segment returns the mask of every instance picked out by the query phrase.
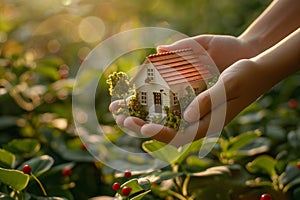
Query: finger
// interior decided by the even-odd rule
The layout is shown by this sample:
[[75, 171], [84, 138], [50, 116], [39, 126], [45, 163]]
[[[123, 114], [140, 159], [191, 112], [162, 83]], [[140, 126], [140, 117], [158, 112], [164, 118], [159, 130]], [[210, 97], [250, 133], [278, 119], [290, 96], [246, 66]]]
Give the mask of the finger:
[[195, 122], [184, 129], [183, 132], [179, 131], [178, 132], [173, 129], [157, 124], [145, 124], [141, 129], [141, 134], [152, 138], [162, 142], [176, 146], [180, 146], [202, 138], [208, 135], [213, 134], [220, 133], [224, 126], [225, 122], [226, 106], [226, 102], [225, 104], [219, 105], [216, 109], [209, 113], [199, 121]]
[[156, 50], [157, 50], [158, 53], [162, 53], [170, 51], [172, 51], [172, 50], [169, 45], [162, 45], [158, 46]]
[[219, 79], [217, 83], [214, 86], [207, 90], [199, 94], [190, 104], [186, 109], [183, 116], [186, 121], [190, 122], [194, 122], [199, 120], [209, 113], [214, 109], [223, 103], [227, 101], [227, 98], [224, 84], [222, 80], [223, 79]]
[[141, 133], [141, 127], [146, 124], [146, 122], [139, 118], [135, 117], [127, 117], [124, 121], [124, 127], [125, 127], [137, 133]]
[[[109, 111], [113, 113], [119, 109], [122, 105], [125, 105], [125, 101], [123, 99], [121, 100], [116, 100], [112, 102], [111, 103], [109, 106]], [[126, 105], [127, 103], [127, 106], [130, 101], [132, 97], [131, 95], [130, 97], [126, 98]]]
[[210, 112], [205, 115], [198, 123], [194, 123], [185, 129], [185, 132], [189, 132], [196, 131], [197, 133], [194, 138], [194, 141], [212, 134], [220, 134], [226, 122], [226, 116], [227, 104], [226, 102], [219, 105], [214, 109]]
[[169, 45], [159, 45], [157, 48], [157, 52], [160, 53], [171, 51], [173, 51], [181, 49], [186, 49], [190, 48], [191, 49], [197, 54], [200, 52], [202, 52], [204, 50], [200, 44], [196, 41], [193, 39], [189, 38], [185, 38], [185, 39], [180, 40], [173, 43]]
[[141, 129], [141, 134], [145, 136], [150, 137], [159, 141], [175, 146], [180, 146], [188, 143], [193, 141], [197, 132], [197, 129], [193, 129], [191, 128], [189, 132], [185, 131], [183, 132], [177, 131], [171, 128], [169, 128], [159, 124], [145, 124]]
[[118, 100], [111, 102], [111, 104], [109, 106], [109, 111], [113, 113], [119, 109], [121, 104], [122, 104], [121, 101], [122, 100]]
[[[185, 129], [187, 132], [197, 129], [197, 135], [194, 139], [199, 139], [206, 136], [217, 133], [220, 134], [223, 128], [239, 114], [244, 108], [248, 106], [251, 102], [241, 98], [233, 98], [219, 105], [214, 109], [203, 117], [200, 121], [199, 124], [193, 124]], [[195, 127], [198, 126], [197, 128]]]
[[129, 116], [122, 114], [118, 115], [116, 115], [115, 119], [116, 123], [120, 126], [124, 126], [124, 123], [125, 119]]
[[211, 66], [211, 70], [215, 71], [215, 73], [218, 73], [218, 69], [215, 63], [211, 57], [207, 49], [208, 47], [208, 43], [209, 39], [206, 38], [208, 37], [200, 37], [198, 38], [188, 38], [180, 40], [170, 45], [162, 45], [157, 47], [157, 53], [161, 53], [183, 49], [192, 49], [192, 50], [198, 57], [200, 61], [203, 65], [206, 65]]
[[145, 124], [141, 129], [141, 134], [147, 137], [149, 137], [165, 143], [170, 143], [175, 136], [177, 132], [173, 129], [169, 128], [159, 124]]

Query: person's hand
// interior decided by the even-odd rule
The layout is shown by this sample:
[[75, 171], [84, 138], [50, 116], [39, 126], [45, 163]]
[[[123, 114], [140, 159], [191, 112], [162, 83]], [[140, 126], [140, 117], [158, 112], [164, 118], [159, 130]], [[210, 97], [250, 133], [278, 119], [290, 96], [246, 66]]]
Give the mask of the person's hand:
[[[157, 47], [157, 51], [160, 52], [171, 51], [180, 49], [191, 48], [194, 52], [196, 54], [205, 58], [208, 53], [211, 58], [218, 67], [219, 71], [222, 71], [237, 60], [246, 57], [250, 57], [257, 54], [256, 50], [249, 45], [246, 41], [232, 36], [210, 35], [202, 35], [192, 38], [187, 38], [176, 42], [170, 45], [166, 45]], [[185, 134], [179, 134], [173, 129], [157, 124], [149, 124], [139, 118], [133, 117], [129, 117], [123, 114], [115, 116], [116, 123], [144, 136], [148, 137], [152, 137], [162, 142], [171, 143], [175, 145], [179, 145], [190, 142], [194, 140], [199, 139], [205, 136], [208, 130], [210, 123], [209, 111], [205, 110], [207, 117], [199, 121], [187, 118], [191, 125], [187, 128], [185, 128]], [[118, 110], [120, 102], [115, 100], [110, 106], [110, 111], [113, 113]], [[214, 87], [219, 91], [217, 95], [223, 94], [224, 98], [218, 98], [224, 100], [225, 97], [224, 86], [220, 87]], [[218, 123], [221, 127], [211, 127], [209, 130], [211, 132], [215, 131], [216, 132], [220, 131], [223, 127], [223, 123]], [[211, 106], [209, 101], [201, 105], [206, 106]], [[220, 115], [222, 119], [218, 119], [218, 121], [224, 121], [224, 116]], [[197, 99], [205, 98], [209, 99], [209, 97], [204, 97], [198, 96]], [[210, 95], [208, 91], [204, 94]], [[222, 111], [219, 107], [218, 112]], [[221, 88], [224, 92], [220, 92]], [[218, 81], [222, 83], [222, 80]]]
[[208, 53], [218, 68], [220, 72], [224, 71], [228, 66], [241, 59], [250, 58], [259, 54], [259, 52], [256, 45], [254, 45], [249, 41], [244, 38], [240, 37], [236, 37], [225, 35], [199, 35], [199, 36], [183, 39], [176, 42], [170, 45], [162, 45], [157, 47], [157, 51], [159, 52], [172, 51], [180, 49], [192, 48], [195, 54], [200, 56], [204, 54]]
[[[185, 120], [191, 123], [189, 126], [184, 129], [184, 132], [178, 132], [172, 129], [159, 124], [147, 123], [139, 118], [121, 115], [115, 117], [118, 124], [125, 127], [146, 137], [149, 137], [172, 145], [179, 146], [201, 138], [209, 134], [217, 133], [221, 131], [225, 125], [229, 122], [240, 112], [251, 103], [256, 100], [259, 96], [268, 90], [272, 86], [265, 81], [267, 76], [262, 69], [258, 67], [253, 61], [244, 59], [237, 62], [225, 70], [221, 75], [218, 81], [214, 86], [200, 94], [193, 100], [183, 115]], [[118, 108], [119, 101], [115, 101], [109, 106], [112, 113]]]
[[[259, 52], [248, 43], [245, 40], [231, 36], [215, 35], [201, 35], [196, 37], [183, 39], [170, 45], [157, 46], [157, 51], [160, 52], [171, 51], [181, 49], [191, 48], [198, 56], [209, 55], [217, 66], [220, 72], [226, 69], [229, 65], [242, 58], [247, 58], [255, 55]], [[205, 136], [209, 126], [209, 111], [205, 110], [207, 117], [198, 122], [187, 117], [188, 121], [192, 122], [191, 126], [185, 129], [185, 134], [180, 135], [173, 129], [156, 124], [148, 124], [144, 121], [135, 117], [129, 117], [125, 115], [121, 115], [115, 116], [116, 122], [118, 125], [123, 126], [148, 137], [152, 136], [156, 139], [168, 143], [172, 142], [175, 145], [179, 145], [183, 143], [187, 143]], [[110, 110], [113, 114], [119, 107], [120, 101], [114, 101], [110, 106]], [[211, 92], [207, 91], [202, 95], [197, 97], [196, 99], [206, 98], [210, 99], [206, 96]], [[209, 101], [206, 103], [201, 103], [202, 107], [211, 106]], [[224, 88], [219, 87], [215, 87], [218, 90], [222, 89], [223, 93], [219, 92], [219, 96], [224, 93]], [[211, 132], [217, 130], [210, 129]], [[223, 128], [222, 124], [219, 129]], [[202, 97], [205, 93], [206, 97]], [[150, 131], [153, 135], [149, 135]], [[221, 86], [220, 83], [216, 84]], [[222, 83], [222, 80], [218, 81]], [[178, 136], [174, 138], [176, 134]]]

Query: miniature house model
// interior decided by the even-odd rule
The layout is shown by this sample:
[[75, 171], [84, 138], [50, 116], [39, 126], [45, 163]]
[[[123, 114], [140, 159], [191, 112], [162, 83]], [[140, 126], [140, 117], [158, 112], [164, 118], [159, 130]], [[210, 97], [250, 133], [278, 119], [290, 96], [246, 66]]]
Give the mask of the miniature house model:
[[171, 110], [180, 110], [179, 101], [178, 101], [181, 96], [186, 95], [186, 87], [192, 87], [196, 95], [206, 89], [206, 81], [212, 78], [212, 75], [208, 69], [201, 63], [200, 58], [195, 55], [191, 49], [183, 49], [185, 50], [180, 50], [155, 54], [148, 56], [137, 73], [132, 79], [131, 81], [135, 86], [137, 96], [141, 104], [148, 110], [150, 115], [161, 114], [163, 113], [163, 109], [167, 106]]

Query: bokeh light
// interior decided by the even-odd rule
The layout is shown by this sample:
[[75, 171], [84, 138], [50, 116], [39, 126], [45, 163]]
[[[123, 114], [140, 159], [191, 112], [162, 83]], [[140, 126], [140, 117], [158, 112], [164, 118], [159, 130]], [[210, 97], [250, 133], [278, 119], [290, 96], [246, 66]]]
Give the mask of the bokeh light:
[[78, 31], [80, 36], [82, 40], [88, 43], [91, 43], [98, 42], [101, 40], [104, 35], [105, 31], [105, 27], [104, 23], [100, 18], [92, 16], [90, 16], [81, 20], [81, 21], [78, 27]]

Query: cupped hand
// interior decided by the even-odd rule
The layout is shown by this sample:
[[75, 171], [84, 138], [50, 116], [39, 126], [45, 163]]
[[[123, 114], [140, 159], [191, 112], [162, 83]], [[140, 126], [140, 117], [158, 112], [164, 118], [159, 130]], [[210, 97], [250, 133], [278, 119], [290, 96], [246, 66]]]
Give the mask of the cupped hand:
[[[118, 124], [134, 131], [146, 137], [152, 138], [157, 140], [163, 142], [177, 146], [183, 145], [203, 137], [210, 134], [219, 133], [227, 123], [231, 121], [234, 117], [271, 87], [266, 80], [266, 73], [251, 60], [240, 60], [228, 68], [223, 72], [214, 86], [200, 94], [193, 100], [184, 113], [184, 119], [191, 124], [185, 128], [183, 132], [177, 131], [159, 124], [148, 123], [136, 117], [124, 116], [116, 116], [116, 120]], [[110, 109], [113, 113], [118, 107], [118, 102], [113, 102], [110, 106]]]
[[[221, 75], [218, 82], [213, 87], [197, 96], [195, 100], [191, 104], [188, 109], [195, 112], [184, 112], [184, 118], [191, 124], [185, 128], [183, 133], [179, 133], [173, 129], [159, 124], [148, 123], [138, 118], [124, 115], [115, 115], [116, 123], [144, 136], [153, 138], [163, 142], [177, 146], [199, 139], [209, 134], [220, 132], [225, 125], [230, 121], [244, 108], [252, 101], [243, 101], [242, 97], [247, 97], [239, 93], [237, 89], [241, 88], [244, 83], [241, 78], [244, 70], [235, 70], [241, 65], [248, 65], [246, 60], [237, 63], [226, 70], [226, 68], [241, 58], [248, 58], [254, 56], [259, 53], [250, 44], [243, 39], [231, 36], [221, 35], [202, 35], [194, 37], [180, 40], [170, 45], [164, 45], [157, 48], [158, 52], [170, 51], [189, 48], [193, 49], [194, 53], [205, 58], [209, 55], [218, 68], [220, 72], [224, 71]], [[115, 101], [110, 106], [110, 110], [113, 114], [119, 107], [120, 101]], [[244, 78], [247, 78], [246, 73]], [[253, 77], [257, 76], [253, 74]], [[210, 60], [206, 61], [211, 62]]]
[[211, 57], [215, 64], [218, 68], [220, 72], [224, 71], [228, 66], [241, 59], [250, 58], [259, 54], [259, 52], [256, 45], [254, 45], [249, 41], [243, 38], [226, 35], [200, 35], [194, 37], [186, 38], [178, 41], [170, 45], [162, 45], [157, 47], [157, 51], [159, 52], [172, 51], [180, 49], [184, 49], [189, 48], [193, 49], [194, 53], [201, 56], [207, 54]]

